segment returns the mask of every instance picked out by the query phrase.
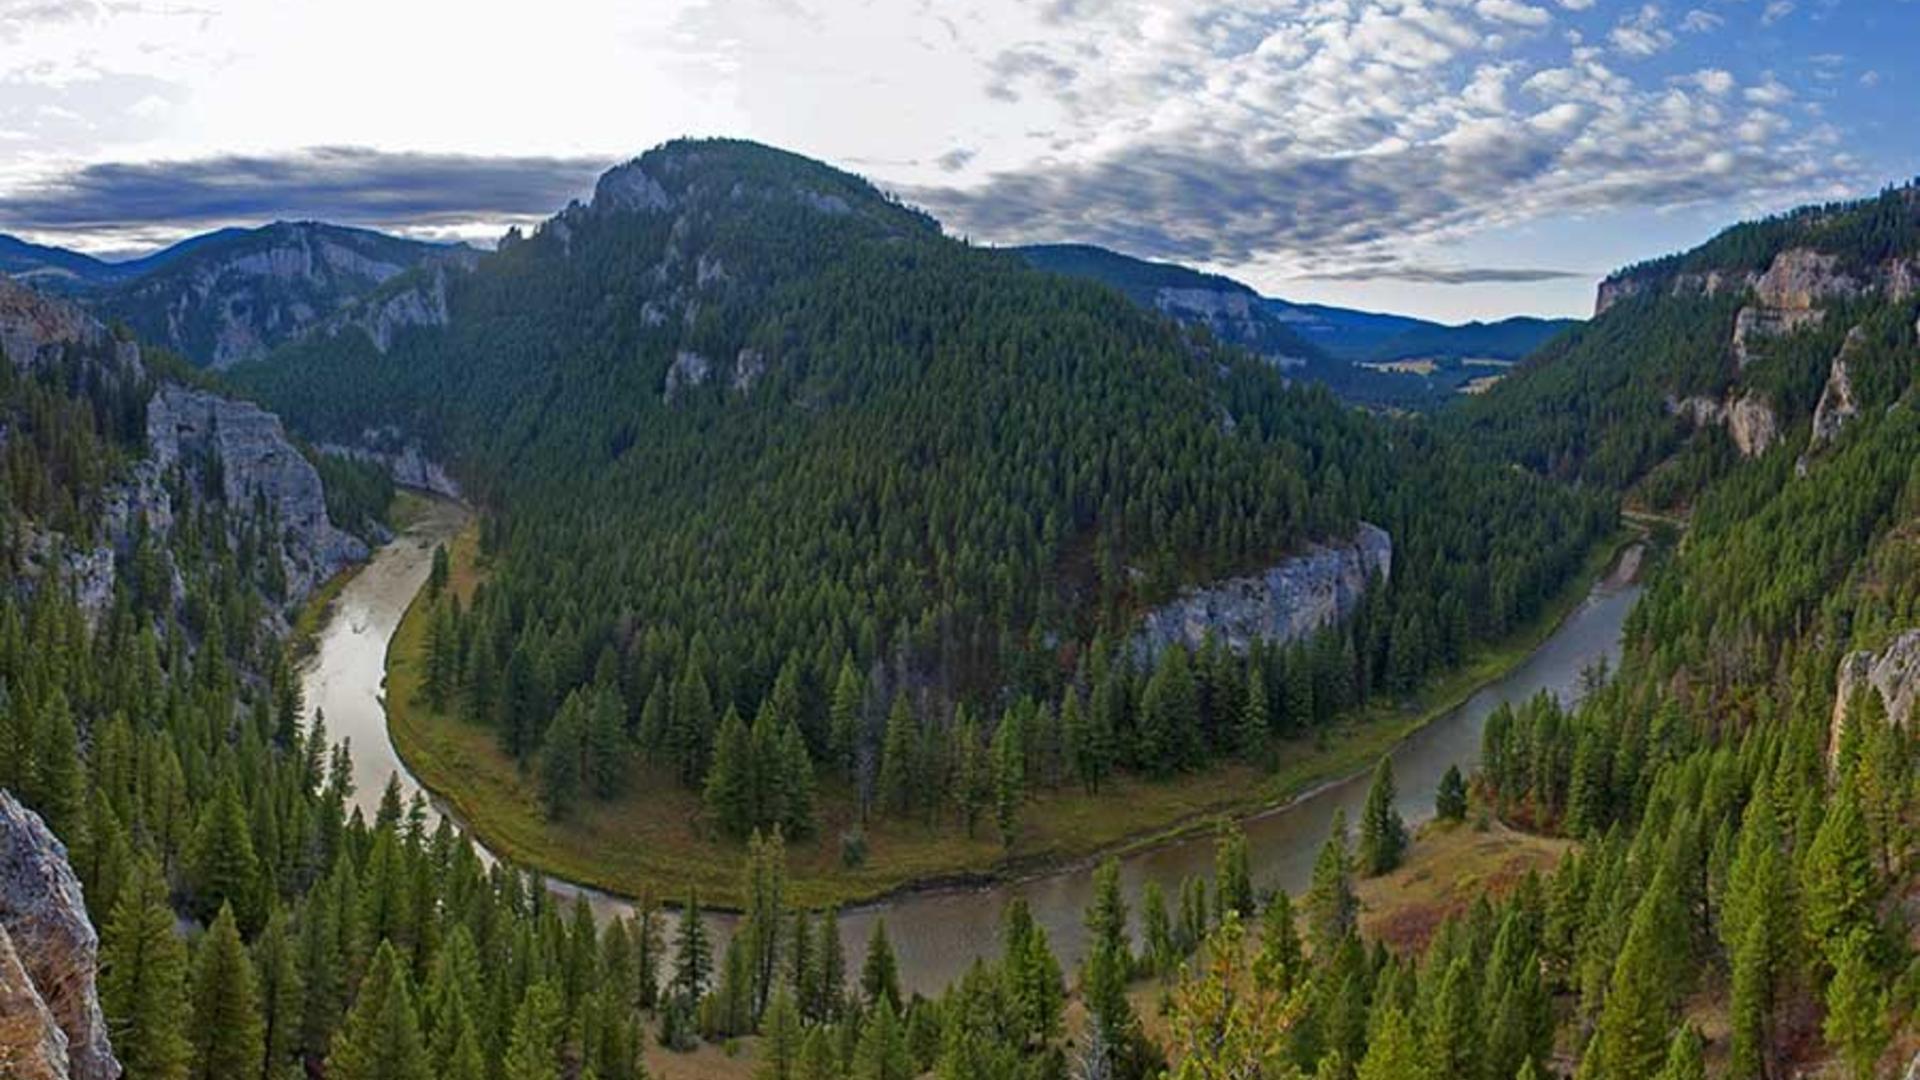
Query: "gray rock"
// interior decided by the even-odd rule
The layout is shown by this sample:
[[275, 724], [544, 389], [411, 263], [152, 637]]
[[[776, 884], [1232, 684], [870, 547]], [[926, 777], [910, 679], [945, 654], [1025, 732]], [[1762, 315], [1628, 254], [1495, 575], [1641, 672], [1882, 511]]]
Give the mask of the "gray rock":
[[70, 1080], [67, 1038], [26, 971], [4, 928], [0, 926], [0, 1075], [13, 1080]]
[[108, 336], [103, 326], [73, 305], [44, 295], [0, 274], [0, 350], [17, 367], [29, 367], [58, 354], [59, 347], [66, 344], [99, 344]]
[[628, 163], [610, 170], [599, 177], [592, 199], [592, 209], [598, 212], [621, 211], [655, 212], [669, 210], [675, 205], [674, 200], [659, 182], [645, 170], [638, 158]]
[[156, 393], [148, 408], [148, 443], [153, 460], [162, 470], [204, 454], [218, 457], [225, 503], [245, 512], [258, 496], [283, 526], [283, 549], [290, 591], [301, 598], [335, 573], [369, 554], [364, 543], [336, 527], [328, 516], [322, 484], [316, 469], [286, 437], [279, 418], [249, 403], [237, 402], [203, 391], [168, 384]]
[[1835, 357], [1814, 414], [1808, 450], [1810, 453], [1831, 442], [1858, 411], [1851, 375], [1851, 360], [1866, 341], [1864, 330], [1857, 326], [1850, 330], [1840, 351]]
[[461, 497], [461, 488], [443, 466], [427, 457], [416, 444], [408, 443], [397, 450], [376, 449], [369, 446], [348, 446], [328, 442], [317, 447], [323, 453], [377, 464], [384, 467], [395, 484], [457, 499]]
[[1174, 642], [1199, 647], [1211, 631], [1237, 652], [1257, 640], [1284, 642], [1300, 639], [1349, 615], [1376, 577], [1383, 580], [1391, 574], [1392, 542], [1386, 531], [1363, 521], [1349, 541], [1329, 546], [1316, 545], [1303, 554], [1286, 559], [1261, 574], [1231, 579], [1211, 586], [1187, 590], [1179, 598], [1146, 614], [1131, 643], [1136, 657], [1148, 661]]
[[1856, 690], [1868, 686], [1881, 695], [1890, 724], [1904, 729], [1912, 717], [1916, 699], [1920, 697], [1920, 628], [1903, 632], [1876, 652], [1856, 651], [1844, 657], [1839, 666], [1835, 699], [1830, 721], [1829, 754], [1837, 752]]
[[749, 392], [768, 367], [764, 351], [756, 348], [746, 348], [739, 351], [735, 361], [731, 384], [731, 390], [740, 393]]
[[683, 388], [700, 386], [706, 382], [711, 372], [711, 364], [703, 355], [690, 350], [679, 350], [666, 375], [664, 399], [671, 404]]
[[0, 789], [0, 923], [35, 991], [65, 1036], [70, 1080], [113, 1080], [122, 1070], [113, 1055], [96, 988], [98, 940], [88, 919], [79, 882], [71, 870], [65, 849], [37, 815], [23, 806], [10, 793]]

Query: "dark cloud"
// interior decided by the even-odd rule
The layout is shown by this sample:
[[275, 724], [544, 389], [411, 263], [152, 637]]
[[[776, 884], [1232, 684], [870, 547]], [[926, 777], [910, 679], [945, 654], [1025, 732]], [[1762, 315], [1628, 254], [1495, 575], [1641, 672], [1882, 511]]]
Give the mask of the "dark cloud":
[[960, 147], [949, 151], [936, 158], [936, 162], [943, 171], [950, 172], [957, 172], [965, 168], [977, 155], [977, 151], [971, 148]]
[[597, 175], [612, 163], [599, 158], [469, 156], [456, 154], [392, 153], [357, 147], [320, 147], [279, 155], [229, 155], [180, 161], [94, 164], [42, 180], [0, 197], [0, 229], [48, 233], [115, 230], [129, 226], [194, 228], [281, 218], [311, 218], [377, 227], [417, 229], [544, 216], [591, 190]]
[[1447, 285], [1535, 283], [1558, 280], [1581, 279], [1596, 276], [1582, 272], [1542, 268], [1444, 267], [1411, 265], [1389, 265], [1364, 267], [1332, 272], [1303, 274], [1301, 278], [1309, 280], [1357, 282], [1384, 280]]

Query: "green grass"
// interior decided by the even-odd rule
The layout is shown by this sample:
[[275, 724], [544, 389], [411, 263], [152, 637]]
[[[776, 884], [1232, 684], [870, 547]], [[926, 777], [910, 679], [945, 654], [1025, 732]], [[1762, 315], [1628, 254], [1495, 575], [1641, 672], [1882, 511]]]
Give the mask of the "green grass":
[[[1222, 815], [1241, 816], [1278, 806], [1324, 784], [1364, 771], [1393, 746], [1511, 669], [1534, 650], [1582, 600], [1630, 535], [1626, 530], [1592, 552], [1585, 567], [1535, 621], [1403, 703], [1378, 703], [1347, 717], [1321, 739], [1292, 740], [1278, 746], [1279, 767], [1268, 773], [1234, 763], [1158, 782], [1120, 776], [1091, 798], [1072, 787], [1037, 793], [1024, 810], [1016, 843], [1004, 850], [988, 823], [970, 840], [954, 827], [885, 820], [867, 823], [868, 860], [859, 868], [840, 865], [838, 836], [855, 823], [855, 800], [845, 787], [824, 782], [818, 798], [821, 826], [815, 836], [789, 843], [789, 896], [800, 906], [852, 903], [931, 884], [987, 881], [1030, 874], [1110, 853], [1122, 852], [1209, 828]], [[485, 845], [516, 863], [614, 893], [635, 897], [648, 888], [670, 900], [697, 886], [705, 904], [737, 908], [744, 846], [709, 838], [702, 826], [700, 797], [662, 773], [641, 767], [627, 795], [608, 803], [587, 802], [572, 820], [549, 822], [537, 796], [537, 783], [498, 748], [492, 732], [428, 710], [418, 699], [426, 604], [416, 596], [395, 634], [388, 656], [388, 709], [393, 742], [418, 779], [448, 802]], [[480, 578], [476, 525], [469, 525], [450, 546], [453, 590], [465, 603]]]

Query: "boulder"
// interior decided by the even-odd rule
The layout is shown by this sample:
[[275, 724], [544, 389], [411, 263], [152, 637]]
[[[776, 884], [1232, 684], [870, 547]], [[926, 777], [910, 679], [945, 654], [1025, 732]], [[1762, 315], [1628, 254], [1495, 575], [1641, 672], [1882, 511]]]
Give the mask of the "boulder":
[[[113, 1055], [97, 993], [98, 940], [86, 911], [79, 882], [71, 870], [65, 848], [35, 813], [25, 808], [11, 793], [0, 789], [0, 925], [20, 968], [65, 1040], [66, 1074], [69, 1080], [113, 1080], [122, 1070]], [[14, 1060], [26, 1060], [28, 1048], [22, 1048]], [[15, 979], [16, 1000], [25, 1000]], [[0, 1062], [12, 1050], [0, 1047]]]
[[1391, 574], [1392, 542], [1388, 534], [1377, 526], [1362, 521], [1353, 537], [1339, 544], [1317, 545], [1260, 573], [1185, 591], [1174, 601], [1148, 612], [1131, 643], [1137, 658], [1148, 661], [1174, 642], [1199, 647], [1210, 633], [1218, 635], [1224, 644], [1239, 652], [1256, 640], [1285, 642], [1299, 639], [1349, 616], [1375, 579], [1383, 580]]

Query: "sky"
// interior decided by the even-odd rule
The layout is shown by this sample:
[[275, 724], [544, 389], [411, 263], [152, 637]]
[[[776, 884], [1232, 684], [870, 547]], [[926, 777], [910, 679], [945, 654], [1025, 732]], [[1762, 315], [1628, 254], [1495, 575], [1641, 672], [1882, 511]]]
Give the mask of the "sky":
[[588, 193], [599, 171], [678, 135], [746, 137], [807, 154], [862, 174], [939, 217], [950, 232], [982, 243], [1087, 242], [1225, 273], [1274, 296], [1460, 320], [1519, 314], [1588, 315], [1596, 281], [1612, 268], [1696, 244], [1730, 222], [1811, 201], [1865, 194], [1920, 174], [1920, 0], [539, 0], [0, 0], [0, 231], [110, 256], [133, 254], [212, 227], [308, 217], [483, 245]]

